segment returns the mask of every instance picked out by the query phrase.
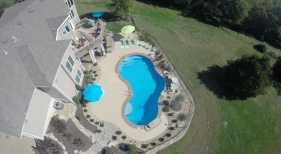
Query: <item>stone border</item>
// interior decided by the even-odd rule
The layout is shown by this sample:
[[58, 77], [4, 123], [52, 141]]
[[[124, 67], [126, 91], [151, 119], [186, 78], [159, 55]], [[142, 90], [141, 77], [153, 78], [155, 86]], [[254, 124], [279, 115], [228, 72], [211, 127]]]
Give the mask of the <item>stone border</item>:
[[[116, 64], [115, 67], [115, 73], [118, 74], [118, 78], [126, 84], [127, 88], [131, 91], [132, 91], [132, 89], [130, 85], [123, 77], [119, 75], [118, 68], [120, 63], [126, 58], [130, 56], [136, 55], [140, 55], [145, 57], [149, 59], [153, 63], [151, 60], [151, 58], [146, 55], [145, 54], [136, 52], [137, 53], [131, 53], [127, 54], [122, 57], [121, 58]], [[144, 125], [137, 125], [132, 123], [126, 118], [125, 111], [126, 105], [130, 100], [132, 96], [127, 96], [127, 97], [122, 106], [121, 112], [122, 118], [125, 122], [127, 124], [131, 127], [133, 128], [140, 129], [144, 129]], [[160, 106], [158, 103], [158, 111], [157, 118], [161, 118], [160, 117], [162, 113], [162, 109], [161, 111]], [[154, 66], [154, 70], [162, 77], [157, 71]], [[161, 96], [162, 95], [160, 95], [158, 99], [158, 101]]]

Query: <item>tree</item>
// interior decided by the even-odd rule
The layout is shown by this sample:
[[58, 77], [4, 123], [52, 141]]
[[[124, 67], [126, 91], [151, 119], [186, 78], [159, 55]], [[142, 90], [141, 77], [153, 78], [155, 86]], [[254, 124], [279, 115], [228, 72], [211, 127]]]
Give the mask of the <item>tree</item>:
[[278, 58], [272, 69], [273, 70], [273, 74], [277, 81], [281, 83], [281, 57], [278, 57]]
[[221, 8], [223, 13], [221, 19], [228, 24], [233, 25], [240, 25], [245, 18], [248, 17], [249, 14], [247, 13], [250, 11], [251, 7], [250, 3], [246, 0], [230, 0], [232, 1], [228, 1], [221, 3]]
[[230, 99], [245, 99], [249, 97], [253, 97], [264, 92], [264, 88], [269, 85], [270, 81], [269, 79], [269, 75], [271, 72], [269, 61], [269, 59], [264, 57], [261, 58], [256, 55], [248, 56], [243, 55], [240, 59], [228, 61], [226, 66], [223, 67], [221, 72], [218, 76], [217, 80], [220, 85], [225, 91], [225, 96]]
[[127, 20], [132, 16], [134, 4], [135, 0], [111, 0], [113, 1], [109, 4], [109, 8], [113, 14], [115, 14]]
[[129, 144], [128, 146], [128, 150], [131, 154], [135, 154], [137, 151], [137, 146], [134, 144]]

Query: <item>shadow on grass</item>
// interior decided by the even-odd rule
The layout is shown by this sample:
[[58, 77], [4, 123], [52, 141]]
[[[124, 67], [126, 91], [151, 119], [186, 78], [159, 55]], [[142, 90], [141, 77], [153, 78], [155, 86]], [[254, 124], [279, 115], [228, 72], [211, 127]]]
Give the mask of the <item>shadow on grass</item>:
[[222, 70], [223, 69], [219, 66], [217, 65], [213, 65], [209, 67], [208, 66], [207, 70], [204, 70], [198, 73], [198, 79], [202, 80], [201, 81], [201, 84], [204, 84], [208, 90], [212, 91], [218, 98], [224, 98], [225, 94], [219, 85], [218, 81], [219, 75]]
[[[101, 18], [108, 22], [117, 22], [121, 21], [121, 18], [118, 16], [110, 12], [103, 12], [103, 16], [101, 17], [99, 18]], [[86, 17], [87, 18], [95, 20], [99, 19], [98, 18], [94, 18], [92, 15], [93, 12], [88, 12], [90, 13], [86, 13], [82, 15], [80, 15], [80, 17], [81, 19]]]
[[270, 76], [271, 80], [271, 84], [275, 89], [277, 93], [278, 96], [281, 96], [281, 84], [280, 80], [279, 82], [277, 78], [276, 80], [276, 77], [272, 75]]

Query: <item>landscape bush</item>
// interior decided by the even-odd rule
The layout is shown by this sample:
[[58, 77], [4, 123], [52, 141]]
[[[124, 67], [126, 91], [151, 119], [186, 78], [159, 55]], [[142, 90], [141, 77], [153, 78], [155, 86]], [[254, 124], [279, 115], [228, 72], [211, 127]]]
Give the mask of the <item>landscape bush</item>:
[[134, 144], [128, 144], [128, 150], [131, 154], [135, 154], [137, 151], [137, 146]]
[[167, 129], [172, 130], [176, 129], [174, 128], [176, 127], [170, 127]]
[[187, 118], [186, 114], [180, 113], [182, 114], [179, 114], [177, 119], [181, 121], [187, 120], [185, 119]]
[[78, 121], [81, 121], [82, 119], [82, 117], [80, 116], [78, 116], [76, 117]]
[[165, 141], [164, 140], [164, 138], [159, 138], [158, 140], [161, 142]]
[[86, 112], [89, 110], [85, 109], [82, 111]]
[[83, 90], [83, 89], [79, 84], [75, 84], [76, 89], [79, 90]]
[[156, 146], [156, 144], [157, 143], [153, 142], [152, 141], [151, 146]]
[[86, 115], [87, 119], [88, 118], [92, 117], [90, 115]]
[[66, 129], [66, 125], [60, 120], [56, 118], [53, 117], [50, 122], [51, 126], [54, 127], [55, 131], [57, 131], [59, 133], [64, 133]]
[[90, 119], [90, 122], [94, 122], [94, 119]]
[[101, 133], [103, 131], [99, 129], [98, 128], [97, 133]]
[[123, 135], [121, 138], [125, 140], [127, 137]]
[[68, 138], [67, 139], [67, 141], [71, 141], [72, 135], [71, 133], [64, 133], [64, 137]]
[[79, 104], [80, 102], [79, 98], [77, 97], [79, 96], [73, 96], [72, 99], [76, 104]]
[[79, 138], [78, 138], [74, 139], [74, 140], [73, 144], [77, 146], [83, 147], [84, 146], [84, 142]]
[[162, 110], [164, 112], [169, 112], [170, 110], [171, 109], [167, 106], [164, 106]]
[[112, 136], [112, 139], [115, 140], [117, 139], [117, 136]]
[[96, 120], [95, 124], [98, 125], [101, 123], [97, 121]]
[[104, 124], [102, 123], [101, 122], [100, 127], [104, 127]]
[[166, 133], [165, 135], [166, 137], [170, 137], [172, 135], [170, 133]]
[[164, 100], [162, 103], [164, 104], [162, 105], [168, 106], [169, 105], [169, 101], [168, 100]]
[[119, 135], [123, 132], [120, 131], [116, 131], [115, 134]]

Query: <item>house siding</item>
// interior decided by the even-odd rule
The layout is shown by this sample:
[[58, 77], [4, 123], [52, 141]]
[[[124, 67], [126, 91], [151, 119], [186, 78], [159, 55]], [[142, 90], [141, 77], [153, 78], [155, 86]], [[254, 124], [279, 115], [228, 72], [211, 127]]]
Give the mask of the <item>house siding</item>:
[[[69, 46], [63, 59], [57, 75], [55, 83], [55, 89], [56, 89], [71, 102], [73, 102], [71, 98], [77, 94], [77, 89], [76, 91], [75, 84], [83, 85], [82, 84], [82, 80], [84, 76], [83, 73], [83, 71], [78, 60], [76, 58], [70, 46]], [[71, 56], [74, 62], [74, 66], [72, 71], [71, 74], [66, 66], [67, 61], [69, 56]], [[80, 83], [76, 83], [78, 82], [75, 80], [78, 70], [81, 72], [81, 78]]]

